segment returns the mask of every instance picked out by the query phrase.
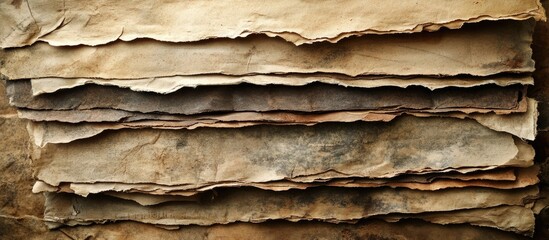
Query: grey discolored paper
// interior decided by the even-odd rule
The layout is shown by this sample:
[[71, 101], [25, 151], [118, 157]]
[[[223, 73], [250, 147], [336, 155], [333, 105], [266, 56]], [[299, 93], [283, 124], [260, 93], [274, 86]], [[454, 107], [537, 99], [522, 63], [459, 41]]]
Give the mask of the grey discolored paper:
[[188, 184], [196, 186], [219, 182], [264, 182], [329, 173], [331, 178], [344, 177], [390, 177], [405, 173], [429, 172], [465, 168], [491, 168], [507, 166], [527, 167], [533, 164], [533, 151], [531, 147], [508, 134], [493, 131], [471, 120], [464, 120], [445, 118], [427, 118], [403, 117], [388, 123], [371, 123], [319, 124], [313, 127], [299, 126], [257, 126], [233, 129], [157, 130], [150, 129], [126, 130], [106, 132], [97, 136], [64, 144], [49, 144], [42, 148], [34, 147], [33, 162], [37, 179], [54, 186], [64, 182], [84, 183], [103, 182], [139, 183], [153, 183], [167, 185], [177, 185]]
[[368, 89], [362, 88], [352, 88], [323, 84], [311, 84], [304, 86], [261, 86], [245, 84], [233, 86], [208, 86], [181, 89], [171, 94], [163, 94], [140, 92], [109, 86], [87, 85], [50, 94], [33, 96], [30, 81], [9, 81], [7, 87], [10, 104], [19, 108], [39, 110], [68, 110], [113, 109], [146, 113], [193, 114], [221, 112], [240, 112], [244, 111], [257, 112], [283, 111], [302, 112], [316, 112], [362, 110], [404, 111], [409, 110], [438, 112], [465, 111], [476, 108], [480, 112], [486, 112], [504, 110], [526, 111], [520, 108], [525, 94], [525, 87], [521, 85], [515, 85], [507, 87], [487, 86], [481, 86], [473, 88], [447, 88], [435, 90], [430, 90], [420, 87], [399, 88], [395, 87], [384, 87]]

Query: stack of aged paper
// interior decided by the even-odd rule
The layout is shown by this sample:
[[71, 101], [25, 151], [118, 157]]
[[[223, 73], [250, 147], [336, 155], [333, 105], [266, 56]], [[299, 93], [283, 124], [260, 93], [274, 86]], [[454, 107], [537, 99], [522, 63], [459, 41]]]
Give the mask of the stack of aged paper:
[[538, 166], [534, 164], [534, 151], [528, 142], [536, 137], [537, 102], [527, 97], [527, 87], [533, 84], [532, 34], [536, 20], [545, 20], [545, 13], [538, 0], [515, 0], [502, 4], [500, 0], [396, 1], [353, 0], [260, 2], [239, 0], [213, 1], [95, 1], [84, 4], [74, 0], [0, 2], [0, 18], [8, 26], [0, 29], [0, 72], [6, 80], [6, 95], [20, 118], [28, 119], [35, 193], [45, 194], [44, 219], [49, 228], [133, 221], [174, 230], [194, 225], [207, 226], [222, 235], [239, 230], [267, 234], [263, 229], [293, 229], [303, 225], [302, 235], [343, 228], [361, 235], [377, 234], [368, 227], [390, 229], [408, 224], [409, 219], [423, 220], [427, 230], [441, 234], [440, 225], [479, 226], [487, 233], [497, 229], [531, 237], [535, 226], [533, 203], [538, 196]]

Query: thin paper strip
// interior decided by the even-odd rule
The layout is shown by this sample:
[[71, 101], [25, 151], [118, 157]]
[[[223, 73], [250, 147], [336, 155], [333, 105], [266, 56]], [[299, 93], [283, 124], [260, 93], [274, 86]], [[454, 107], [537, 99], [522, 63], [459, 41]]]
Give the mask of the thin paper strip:
[[458, 87], [467, 88], [491, 84], [504, 87], [516, 84], [529, 85], [533, 85], [533, 81], [532, 77], [526, 76], [512, 76], [475, 78], [469, 77], [439, 78], [411, 77], [412, 78], [380, 77], [357, 77], [353, 78], [337, 75], [307, 74], [309, 75], [261, 75], [239, 76], [213, 75], [181, 76], [123, 80], [121, 79], [99, 79], [79, 78], [75, 79], [59, 78], [43, 78], [31, 80], [32, 92], [34, 96], [46, 93], [52, 93], [64, 89], [69, 89], [88, 84], [92, 84], [108, 86], [116, 86], [122, 88], [128, 88], [134, 91], [154, 92], [164, 94], [172, 93], [184, 87], [193, 87], [215, 85], [236, 85], [246, 83], [257, 85], [276, 85], [301, 86], [313, 83], [323, 83], [349, 87], [371, 88], [392, 86], [404, 88], [412, 86], [422, 86], [432, 90], [449, 87]]

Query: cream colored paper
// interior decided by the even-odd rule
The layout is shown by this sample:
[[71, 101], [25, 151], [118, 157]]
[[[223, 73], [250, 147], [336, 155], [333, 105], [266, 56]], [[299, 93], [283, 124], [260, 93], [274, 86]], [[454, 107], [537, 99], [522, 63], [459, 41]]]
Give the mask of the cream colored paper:
[[502, 4], [497, 0], [474, 1], [470, 0], [442, 0], [435, 3], [426, 0], [410, 2], [392, 0], [379, 2], [372, 0], [353, 0], [349, 1], [331, 0], [320, 3], [308, 1], [248, 1], [244, 0], [204, 1], [182, 1], [165, 0], [149, 3], [132, 0], [116, 1], [100, 0], [83, 4], [75, 0], [54, 0], [24, 1], [3, 1], [0, 5], [0, 21], [6, 25], [0, 32], [0, 48], [15, 47], [29, 45], [37, 41], [44, 41], [56, 46], [67, 45], [96, 45], [108, 43], [119, 39], [126, 41], [143, 38], [150, 38], [162, 41], [175, 42], [187, 42], [215, 38], [234, 38], [257, 34], [280, 37], [297, 45], [322, 41], [336, 42], [343, 38], [368, 34], [405, 33], [425, 31], [435, 31], [441, 28], [459, 28], [465, 23], [472, 23], [487, 20], [498, 20], [505, 19], [522, 20], [530, 18], [545, 19], [544, 12], [538, 0], [517, 0]]
[[211, 201], [199, 202], [173, 202], [151, 207], [143, 206], [131, 201], [122, 201], [99, 195], [84, 197], [68, 194], [46, 193], [46, 201], [45, 220], [71, 225], [103, 222], [107, 220], [130, 220], [147, 223], [166, 225], [184, 225], [195, 224], [200, 225], [223, 224], [234, 222], [260, 222], [277, 219], [294, 221], [301, 220], [319, 220], [331, 222], [353, 221], [369, 217], [395, 213], [407, 214], [429, 212], [435, 212], [492, 207], [504, 205], [513, 205], [522, 206], [538, 195], [537, 186], [523, 189], [497, 190], [486, 188], [471, 188], [431, 191], [379, 188], [366, 191], [361, 189], [321, 188], [305, 190], [278, 192], [242, 188], [219, 192], [218, 196]]
[[530, 46], [532, 38], [533, 21], [499, 21], [469, 25], [461, 29], [418, 34], [370, 36], [343, 40], [336, 44], [322, 43], [311, 45], [296, 46], [280, 39], [256, 36], [235, 40], [227, 39], [218, 39], [192, 43], [167, 43], [150, 40], [139, 40], [128, 42], [119, 41], [96, 47], [83, 46], [73, 47], [54, 47], [44, 43], [37, 43], [25, 48], [17, 48], [0, 51], [0, 59], [4, 60], [0, 68], [0, 72], [9, 79], [43, 78], [47, 77], [125, 79], [207, 74], [242, 75], [257, 74], [306, 73], [333, 73], [351, 76], [366, 75], [396, 75], [400, 76], [419, 75], [453, 76], [464, 74], [478, 76], [486, 76], [506, 72], [532, 72], [534, 68]]
[[[507, 166], [527, 167], [532, 165], [533, 151], [531, 147], [519, 140], [515, 141], [511, 135], [490, 130], [472, 120], [404, 117], [389, 123], [368, 123], [324, 124], [311, 127], [295, 126], [259, 126], [235, 129], [157, 130], [146, 129], [114, 131], [91, 138], [64, 144], [49, 144], [42, 148], [35, 147], [33, 155], [37, 178], [55, 187], [63, 182], [86, 183], [100, 182], [151, 183], [166, 185], [177, 185], [188, 184], [197, 186], [220, 182], [264, 182], [303, 177], [327, 178], [318, 174], [331, 174], [327, 179], [346, 177], [390, 177], [405, 173], [433, 172], [466, 168], [493, 168]], [[247, 171], [242, 171], [242, 166], [246, 166]], [[85, 169], [95, 169], [91, 173]]]
[[472, 87], [493, 84], [500, 86], [509, 86], [514, 84], [533, 85], [533, 81], [532, 77], [523, 76], [513, 77], [496, 77], [474, 78], [469, 77], [439, 78], [414, 77], [410, 78], [380, 77], [360, 77], [352, 78], [336, 75], [326, 75], [313, 74], [309, 75], [287, 75], [283, 76], [271, 75], [234, 76], [216, 75], [179, 76], [124, 80], [118, 79], [102, 79], [78, 78], [74, 79], [60, 78], [43, 78], [31, 80], [32, 88], [32, 92], [34, 96], [46, 93], [52, 93], [62, 89], [68, 89], [88, 84], [94, 84], [108, 86], [116, 86], [122, 88], [129, 88], [133, 91], [137, 91], [154, 92], [164, 94], [171, 93], [185, 87], [193, 87], [215, 85], [235, 85], [245, 83], [257, 85], [277, 85], [300, 86], [313, 83], [322, 83], [333, 84], [348, 87], [374, 88], [388, 86], [393, 86], [405, 88], [411, 86], [423, 86], [431, 90], [449, 87]]

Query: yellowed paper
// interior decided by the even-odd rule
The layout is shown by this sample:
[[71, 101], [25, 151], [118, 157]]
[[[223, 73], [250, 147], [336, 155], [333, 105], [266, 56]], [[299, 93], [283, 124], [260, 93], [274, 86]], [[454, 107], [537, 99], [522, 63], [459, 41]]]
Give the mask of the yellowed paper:
[[243, 37], [253, 34], [264, 34], [274, 37], [280, 37], [297, 45], [322, 41], [336, 42], [343, 38], [368, 34], [405, 33], [425, 31], [435, 31], [441, 28], [459, 28], [465, 23], [472, 23], [487, 20], [497, 20], [506, 19], [521, 20], [532, 18], [540, 20], [545, 18], [543, 9], [538, 0], [517, 0], [504, 4], [497, 0], [474, 1], [470, 0], [448, 0], [440, 1], [435, 4], [426, 0], [410, 2], [395, 0], [379, 2], [371, 0], [356, 0], [346, 1], [336, 0], [324, 1], [320, 4], [309, 1], [274, 1], [270, 2], [238, 0], [224, 1], [195, 1], [185, 2], [169, 0], [158, 1], [153, 4], [132, 0], [116, 1], [101, 0], [83, 4], [75, 0], [24, 1], [3, 1], [0, 5], [0, 19], [6, 25], [0, 32], [0, 47], [18, 47], [32, 44], [37, 41], [44, 41], [56, 46], [75, 45], [96, 45], [108, 43], [119, 39], [126, 41], [143, 38], [150, 38], [162, 41], [175, 42], [187, 42], [215, 38], [232, 38]]
[[42, 78], [46, 77], [81, 78], [129, 79], [186, 75], [216, 74], [233, 75], [297, 73], [333, 73], [351, 76], [368, 75], [396, 75], [400, 76], [419, 75], [449, 76], [462, 75], [486, 76], [510, 72], [532, 72], [534, 68], [530, 46], [532, 38], [533, 21], [499, 21], [468, 25], [461, 29], [418, 34], [394, 35], [383, 35], [344, 39], [337, 44], [321, 43], [310, 45], [296, 46], [280, 39], [256, 36], [234, 40], [230, 39], [219, 39], [190, 43], [168, 43], [151, 40], [139, 40], [128, 42], [117, 41], [110, 44], [96, 47], [84, 46], [58, 48], [44, 43], [36, 43], [29, 47], [9, 49], [0, 52], [0, 58], [4, 62], [0, 67], [0, 72], [9, 79]]
[[353, 78], [336, 75], [328, 75], [310, 74], [308, 75], [283, 75], [285, 76], [271, 75], [233, 76], [219, 75], [209, 75], [165, 77], [123, 80], [119, 79], [104, 79], [78, 78], [74, 79], [60, 78], [43, 78], [31, 80], [33, 95], [38, 95], [46, 93], [52, 93], [62, 89], [69, 89], [88, 84], [94, 84], [108, 86], [115, 86], [123, 88], [128, 88], [134, 91], [154, 92], [164, 94], [172, 93], [184, 87], [193, 87], [215, 85], [234, 85], [246, 83], [257, 85], [278, 85], [301, 86], [313, 83], [322, 83], [333, 84], [348, 87], [374, 88], [379, 87], [393, 86], [405, 88], [412, 86], [422, 86], [432, 90], [448, 87], [472, 87], [493, 84], [499, 86], [509, 86], [514, 84], [533, 85], [533, 81], [532, 77], [525, 76], [511, 77], [493, 77], [475, 78], [467, 77], [437, 78], [415, 77], [410, 78], [380, 77], [357, 77]]

